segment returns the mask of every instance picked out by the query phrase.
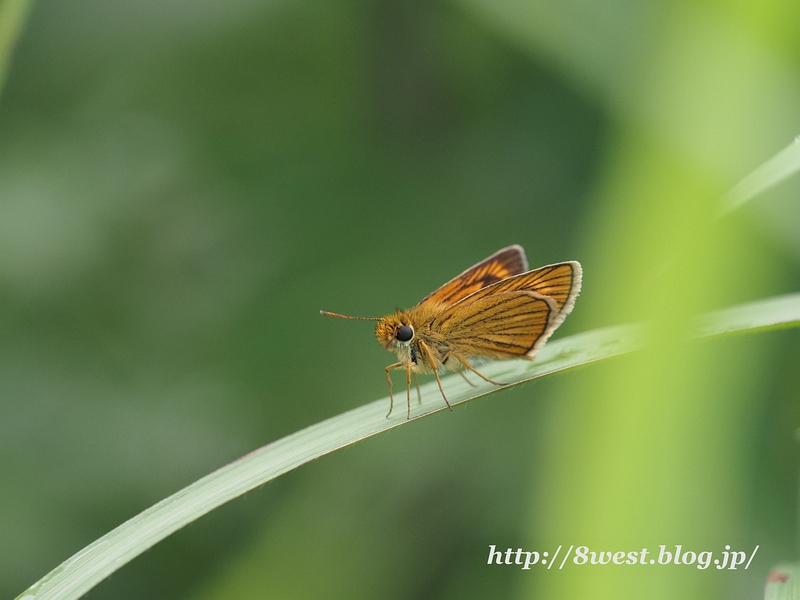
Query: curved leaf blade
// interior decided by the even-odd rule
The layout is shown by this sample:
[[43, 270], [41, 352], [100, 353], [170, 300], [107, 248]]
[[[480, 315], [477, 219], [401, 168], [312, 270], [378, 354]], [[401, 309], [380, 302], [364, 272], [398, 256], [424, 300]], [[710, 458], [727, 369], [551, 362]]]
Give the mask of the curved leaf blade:
[[733, 211], [757, 195], [789, 178], [800, 169], [800, 135], [792, 143], [757, 168], [725, 194], [721, 200], [723, 214]]
[[[71, 599], [79, 597], [116, 570], [172, 533], [221, 505], [293, 469], [336, 450], [377, 434], [410, 422], [401, 407], [389, 418], [384, 417], [389, 398], [384, 398], [315, 424], [269, 444], [206, 476], [132, 518], [91, 544], [56, 568], [19, 596], [18, 600]], [[533, 363], [523, 360], [490, 363], [481, 368], [487, 375], [513, 385], [629, 352], [643, 346], [645, 330], [642, 325], [626, 325], [590, 331], [550, 342]], [[706, 336], [800, 326], [800, 293], [751, 303], [705, 315], [698, 320], [698, 336]], [[458, 375], [441, 380], [452, 405], [460, 404], [502, 389], [484, 382], [471, 389]], [[422, 403], [414, 411], [411, 421], [446, 409], [434, 381], [421, 387]]]

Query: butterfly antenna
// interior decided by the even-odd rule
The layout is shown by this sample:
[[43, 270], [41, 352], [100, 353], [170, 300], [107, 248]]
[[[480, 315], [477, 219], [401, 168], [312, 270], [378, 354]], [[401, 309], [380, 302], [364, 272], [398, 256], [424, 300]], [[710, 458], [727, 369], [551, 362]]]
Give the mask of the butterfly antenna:
[[346, 319], [362, 320], [379, 321], [382, 319], [380, 318], [374, 318], [358, 317], [348, 316], [326, 311], [319, 311], [323, 316], [327, 316]]

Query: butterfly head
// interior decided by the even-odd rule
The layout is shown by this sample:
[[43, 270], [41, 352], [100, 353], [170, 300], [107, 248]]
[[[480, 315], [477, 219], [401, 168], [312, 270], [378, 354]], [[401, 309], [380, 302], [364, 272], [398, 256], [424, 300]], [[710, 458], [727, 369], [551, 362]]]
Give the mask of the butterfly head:
[[414, 328], [407, 316], [403, 311], [398, 312], [382, 318], [378, 323], [376, 327], [376, 336], [379, 342], [386, 348], [393, 351], [401, 347], [405, 347], [413, 340], [415, 335]]

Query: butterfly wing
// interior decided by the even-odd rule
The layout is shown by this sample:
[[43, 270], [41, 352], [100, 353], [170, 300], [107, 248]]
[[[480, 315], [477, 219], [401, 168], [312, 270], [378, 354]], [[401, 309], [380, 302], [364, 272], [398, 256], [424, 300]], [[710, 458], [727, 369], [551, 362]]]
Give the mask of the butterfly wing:
[[[476, 291], [443, 310], [432, 322], [431, 328], [446, 333], [456, 330], [461, 340], [468, 336], [470, 326], [476, 333], [484, 328], [502, 335], [509, 335], [505, 329], [505, 318], [516, 327], [510, 334], [518, 337], [518, 342], [508, 354], [523, 354], [531, 358], [572, 310], [581, 285], [582, 269], [578, 262], [572, 261], [547, 266], [503, 279]], [[525, 309], [539, 316], [520, 319]], [[523, 352], [518, 352], [529, 340], [534, 340]], [[542, 318], [545, 305], [548, 310], [546, 319]], [[504, 300], [497, 308], [493, 307], [500, 299]], [[527, 296], [532, 300], [523, 300]]]
[[511, 277], [497, 284], [492, 290], [486, 290], [487, 294], [516, 290], [525, 290], [549, 297], [555, 301], [557, 309], [564, 317], [571, 312], [576, 297], [580, 290], [582, 275], [581, 265], [575, 261], [570, 261], [547, 266]]
[[538, 346], [538, 342], [545, 334], [558, 311], [553, 300], [529, 291], [508, 291], [484, 296], [471, 302], [461, 302], [453, 306], [438, 322], [438, 328], [451, 347], [458, 353], [467, 356], [484, 356], [501, 359], [525, 356]]
[[528, 265], [523, 248], [516, 244], [499, 251], [467, 270], [424, 298], [419, 305], [430, 302], [450, 305], [489, 285], [527, 271]]

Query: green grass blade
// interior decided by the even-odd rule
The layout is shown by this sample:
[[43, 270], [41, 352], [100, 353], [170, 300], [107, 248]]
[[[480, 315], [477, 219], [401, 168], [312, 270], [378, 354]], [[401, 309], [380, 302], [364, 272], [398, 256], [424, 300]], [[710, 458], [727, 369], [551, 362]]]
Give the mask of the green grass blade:
[[[311, 426], [261, 448], [210, 474], [132, 518], [93, 543], [52, 571], [17, 598], [24, 599], [70, 599], [79, 597], [120, 567], [175, 531], [234, 498], [312, 460], [381, 432], [406, 424], [405, 403], [400, 400], [391, 418], [384, 417], [390, 401], [384, 398]], [[482, 370], [489, 376], [514, 385], [631, 351], [643, 345], [643, 326], [628, 325], [596, 330], [550, 342], [533, 363], [524, 360], [496, 362], [485, 365]], [[706, 336], [800, 325], [800, 293], [753, 303], [707, 315], [700, 320], [698, 333]], [[443, 378], [443, 385], [453, 405], [498, 391], [496, 387], [483, 382], [474, 388], [469, 387], [459, 375]], [[412, 421], [445, 409], [435, 381], [422, 386], [422, 404], [418, 407], [414, 399]]]
[[732, 333], [760, 331], [797, 326], [797, 312], [800, 301], [800, 293], [775, 297], [717, 311], [700, 317], [696, 322], [696, 329], [699, 336], [708, 336]]
[[15, 46], [21, 34], [30, 6], [30, 0], [0, 0], [0, 96], [2, 92]]
[[800, 135], [791, 144], [757, 168], [724, 195], [721, 200], [723, 213], [730, 212], [765, 190], [776, 185], [789, 177], [800, 169]]

